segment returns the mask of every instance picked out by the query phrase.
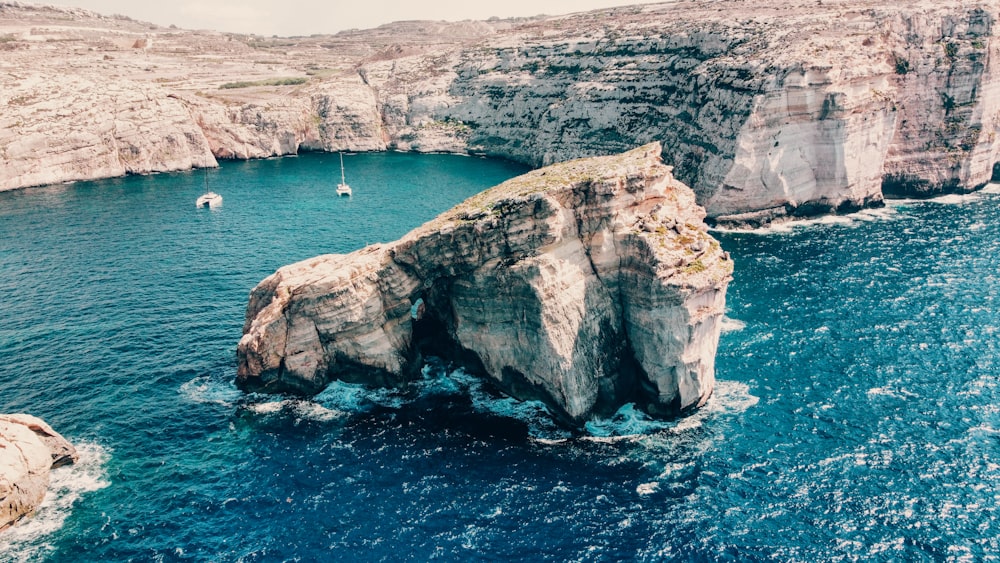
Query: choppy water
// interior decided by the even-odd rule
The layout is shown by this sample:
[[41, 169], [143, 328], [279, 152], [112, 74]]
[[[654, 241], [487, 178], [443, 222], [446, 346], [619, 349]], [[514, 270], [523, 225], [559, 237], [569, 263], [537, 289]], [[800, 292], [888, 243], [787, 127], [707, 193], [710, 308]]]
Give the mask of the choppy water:
[[530, 560], [535, 561], [992, 561], [1000, 551], [1000, 392], [997, 388], [1000, 194], [897, 203], [889, 209], [767, 233], [716, 233], [738, 264], [718, 364], [719, 389], [706, 408], [678, 422], [652, 422], [626, 407], [614, 419], [592, 422], [586, 436], [572, 436], [551, 423], [540, 406], [495, 396], [464, 374], [429, 365], [424, 380], [407, 391], [373, 391], [337, 383], [311, 401], [243, 394], [234, 389], [235, 355], [248, 290], [278, 266], [311, 256], [393, 239], [478, 190], [522, 171], [512, 164], [459, 157], [382, 154], [347, 158], [352, 200], [331, 196], [339, 164], [331, 154], [227, 165], [208, 174], [209, 187], [224, 194], [224, 207], [210, 211], [192, 207], [205, 182], [201, 173], [141, 177], [0, 193], [0, 412], [30, 411], [82, 446], [83, 463], [56, 471], [53, 492], [37, 517], [0, 536], [0, 559], [18, 561]]

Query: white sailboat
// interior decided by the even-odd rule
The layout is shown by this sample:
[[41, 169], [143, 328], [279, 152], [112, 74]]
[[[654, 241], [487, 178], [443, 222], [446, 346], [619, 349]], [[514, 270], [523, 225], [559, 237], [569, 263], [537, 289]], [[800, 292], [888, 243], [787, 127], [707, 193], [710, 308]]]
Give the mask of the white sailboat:
[[336, 192], [338, 196], [352, 196], [352, 191], [350, 187], [346, 182], [344, 171], [343, 156], [340, 152], [340, 156], [341, 172], [342, 176], [341, 181], [336, 188]]
[[216, 207], [222, 204], [222, 196], [212, 191], [208, 191], [207, 174], [207, 169], [205, 169], [204, 177], [206, 193], [196, 199], [196, 206], [199, 207], [211, 208]]
[[209, 192], [199, 197], [196, 201], [196, 206], [209, 208], [216, 207], [222, 204], [222, 196], [213, 192]]

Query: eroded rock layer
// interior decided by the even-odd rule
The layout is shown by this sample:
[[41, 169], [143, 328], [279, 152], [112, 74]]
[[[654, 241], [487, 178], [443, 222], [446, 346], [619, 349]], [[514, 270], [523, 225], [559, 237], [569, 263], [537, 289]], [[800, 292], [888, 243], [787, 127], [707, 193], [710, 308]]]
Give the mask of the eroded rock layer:
[[675, 179], [660, 159], [661, 146], [653, 143], [620, 155], [577, 160], [544, 168], [511, 180], [470, 199], [394, 243], [371, 246], [347, 255], [326, 255], [281, 268], [252, 290], [243, 337], [238, 345], [238, 382], [249, 389], [316, 393], [333, 379], [380, 384], [398, 384], [417, 376], [427, 353], [445, 357], [481, 374], [515, 397], [543, 399], [564, 419], [576, 423], [633, 401], [654, 414], [671, 414], [702, 404], [713, 391], [714, 361], [732, 263], [705, 229], [703, 209], [695, 203], [693, 192]]

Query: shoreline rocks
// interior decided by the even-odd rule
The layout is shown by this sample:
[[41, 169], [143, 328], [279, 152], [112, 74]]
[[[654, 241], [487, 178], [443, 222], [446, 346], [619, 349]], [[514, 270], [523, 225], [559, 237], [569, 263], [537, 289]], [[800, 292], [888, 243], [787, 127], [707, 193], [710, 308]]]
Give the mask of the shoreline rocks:
[[482, 376], [515, 398], [544, 400], [559, 419], [576, 426], [598, 414], [609, 414], [630, 401], [654, 415], [669, 416], [702, 405], [713, 392], [715, 355], [733, 263], [708, 232], [692, 191], [676, 180], [660, 159], [661, 145], [653, 143], [619, 155], [576, 160], [536, 170], [477, 195], [393, 243], [371, 246], [347, 255], [321, 256], [281, 268], [251, 292], [244, 331], [238, 347], [238, 385], [250, 390], [314, 394], [335, 379], [379, 385], [401, 385], [418, 376], [426, 355], [440, 356]]
[[78, 462], [78, 454], [73, 446], [41, 419], [27, 414], [0, 414], [0, 532], [33, 514], [44, 498], [49, 482], [50, 469]]

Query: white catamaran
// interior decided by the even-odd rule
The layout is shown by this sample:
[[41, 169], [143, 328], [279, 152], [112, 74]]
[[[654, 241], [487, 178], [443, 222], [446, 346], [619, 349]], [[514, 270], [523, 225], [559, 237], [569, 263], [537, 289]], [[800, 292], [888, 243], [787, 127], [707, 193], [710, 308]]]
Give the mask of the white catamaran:
[[352, 191], [350, 187], [346, 182], [344, 172], [343, 155], [344, 154], [340, 153], [341, 172], [342, 176], [341, 181], [342, 182], [337, 185], [336, 192], [338, 196], [352, 196]]
[[206, 193], [198, 198], [196, 201], [196, 206], [199, 207], [211, 208], [219, 206], [222, 204], [222, 196], [213, 192], [208, 190], [207, 173], [207, 168], [206, 168], [203, 175], [205, 184]]

